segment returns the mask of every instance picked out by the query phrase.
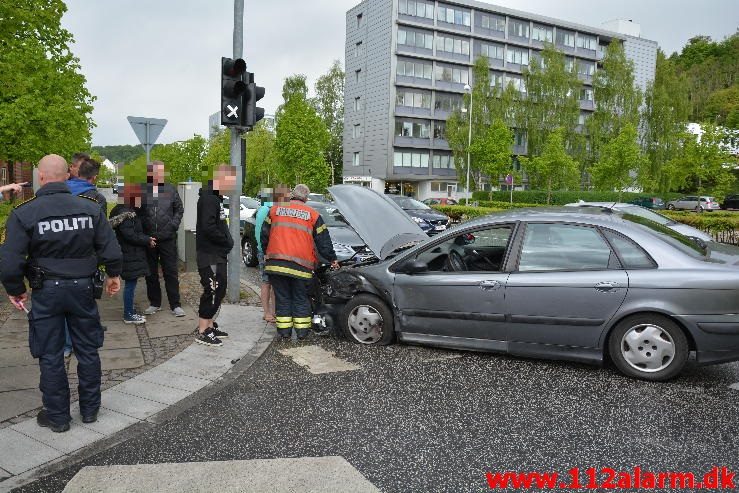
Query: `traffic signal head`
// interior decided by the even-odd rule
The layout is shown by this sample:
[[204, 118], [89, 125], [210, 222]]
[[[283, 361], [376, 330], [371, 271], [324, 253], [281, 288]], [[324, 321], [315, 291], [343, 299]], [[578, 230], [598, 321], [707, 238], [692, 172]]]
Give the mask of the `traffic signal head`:
[[246, 111], [246, 117], [245, 126], [251, 129], [263, 118], [265, 113], [263, 108], [256, 106], [257, 101], [263, 98], [265, 94], [265, 88], [256, 85], [254, 81], [254, 74], [247, 72], [246, 80], [248, 81], [246, 93], [244, 99]]
[[243, 97], [247, 89], [247, 83], [245, 78], [246, 72], [246, 62], [242, 59], [234, 59], [222, 57], [221, 80], [221, 124], [225, 126], [243, 126], [245, 119], [245, 114], [243, 101]]

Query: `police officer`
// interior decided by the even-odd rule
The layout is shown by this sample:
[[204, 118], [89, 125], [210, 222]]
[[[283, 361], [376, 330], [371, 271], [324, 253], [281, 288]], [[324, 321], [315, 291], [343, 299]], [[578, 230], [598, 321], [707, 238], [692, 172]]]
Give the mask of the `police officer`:
[[66, 161], [58, 155], [47, 155], [39, 161], [38, 176], [41, 187], [33, 198], [17, 206], [8, 217], [6, 227], [6, 241], [0, 253], [0, 279], [16, 309], [24, 309], [28, 298], [24, 281], [25, 274], [33, 291], [29, 322], [29, 344], [32, 356], [38, 358], [41, 371], [40, 386], [44, 408], [37, 416], [37, 423], [56, 432], [68, 431], [71, 419], [69, 406], [70, 394], [63, 356], [64, 322], [68, 322], [73, 345], [78, 360], [79, 402], [83, 423], [96, 422], [100, 402], [101, 367], [98, 350], [102, 345], [103, 338], [97, 306], [94, 298], [92, 277], [100, 260], [107, 270], [106, 291], [111, 295], [119, 290], [122, 255], [114, 234], [98, 204], [93, 199], [72, 196], [65, 182], [68, 176]]
[[279, 334], [286, 339], [291, 337], [292, 329], [295, 328], [298, 339], [305, 339], [312, 325], [312, 311], [308, 294], [313, 273], [318, 261], [315, 250], [325, 259], [332, 263], [332, 267], [338, 268], [336, 257], [327, 228], [318, 212], [305, 204], [310, 192], [306, 185], [300, 184], [295, 187], [291, 195], [292, 200], [288, 203], [280, 203], [273, 205], [262, 227], [261, 236], [262, 247], [265, 252], [265, 271], [268, 275], [275, 294], [276, 326]]

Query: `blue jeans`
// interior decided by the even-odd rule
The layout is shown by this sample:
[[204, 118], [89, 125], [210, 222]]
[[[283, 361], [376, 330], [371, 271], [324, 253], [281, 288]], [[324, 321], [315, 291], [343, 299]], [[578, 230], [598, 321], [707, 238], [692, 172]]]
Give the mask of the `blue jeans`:
[[134, 296], [135, 290], [137, 283], [137, 279], [133, 279], [129, 280], [124, 280], [125, 284], [123, 296], [124, 304], [124, 318], [130, 318], [134, 313]]

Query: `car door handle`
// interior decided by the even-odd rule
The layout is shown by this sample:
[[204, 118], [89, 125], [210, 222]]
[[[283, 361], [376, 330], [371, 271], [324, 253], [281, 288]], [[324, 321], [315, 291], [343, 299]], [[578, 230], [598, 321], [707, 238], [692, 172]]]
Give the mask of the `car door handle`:
[[601, 283], [597, 283], [594, 287], [597, 291], [602, 292], [615, 292], [618, 287], [618, 283], [612, 282], [599, 282]]
[[501, 287], [501, 283], [499, 281], [495, 280], [484, 280], [479, 283], [480, 288], [483, 290], [493, 290], [497, 289]]

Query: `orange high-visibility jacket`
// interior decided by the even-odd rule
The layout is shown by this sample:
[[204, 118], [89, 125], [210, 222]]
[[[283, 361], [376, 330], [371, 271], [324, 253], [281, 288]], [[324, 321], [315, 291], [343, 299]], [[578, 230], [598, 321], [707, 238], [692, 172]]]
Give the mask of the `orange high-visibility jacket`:
[[315, 268], [318, 261], [316, 254], [313, 235], [315, 226], [320, 216], [316, 211], [302, 202], [293, 200], [288, 204], [277, 204], [272, 206], [268, 215], [270, 227], [269, 241], [265, 255], [265, 261], [274, 260], [289, 261], [311, 271]]

